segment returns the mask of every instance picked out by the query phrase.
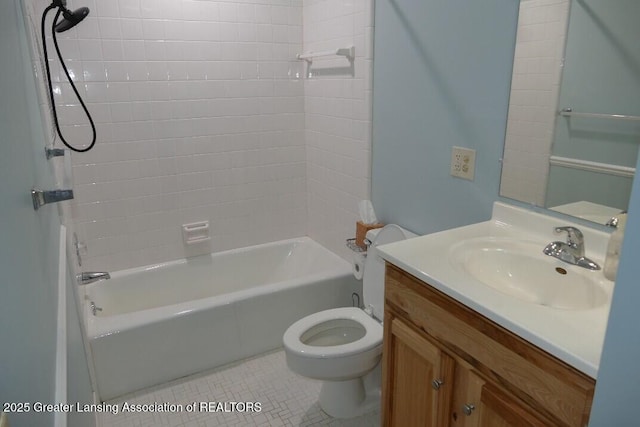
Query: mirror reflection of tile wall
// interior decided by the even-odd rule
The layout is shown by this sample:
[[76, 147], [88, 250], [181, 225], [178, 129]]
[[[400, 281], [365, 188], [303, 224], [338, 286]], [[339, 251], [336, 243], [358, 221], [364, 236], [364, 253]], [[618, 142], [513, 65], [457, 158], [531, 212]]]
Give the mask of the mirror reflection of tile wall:
[[520, 9], [514, 63], [502, 174], [501, 196], [529, 202], [539, 206], [544, 206], [549, 164], [549, 157], [553, 136], [561, 74], [568, 20], [569, 0], [523, 0], [520, 4]]

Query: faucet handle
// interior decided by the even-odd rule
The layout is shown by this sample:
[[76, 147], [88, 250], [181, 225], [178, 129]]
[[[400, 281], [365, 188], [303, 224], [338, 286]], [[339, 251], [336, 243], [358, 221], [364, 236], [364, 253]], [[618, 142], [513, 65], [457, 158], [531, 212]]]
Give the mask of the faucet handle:
[[619, 221], [619, 215], [628, 213], [624, 210], [614, 216], [613, 216], [605, 223], [605, 227], [606, 226], [614, 228], [617, 228]]
[[567, 232], [567, 244], [572, 247], [576, 249], [583, 248], [584, 242], [584, 237], [582, 232], [578, 228], [571, 226], [564, 226], [560, 227], [555, 227], [554, 231], [557, 233]]

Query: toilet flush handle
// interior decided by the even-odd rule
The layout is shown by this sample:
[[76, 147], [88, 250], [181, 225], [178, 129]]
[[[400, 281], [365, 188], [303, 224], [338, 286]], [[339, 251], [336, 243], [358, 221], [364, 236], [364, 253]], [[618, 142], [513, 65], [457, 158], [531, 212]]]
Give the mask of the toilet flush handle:
[[370, 305], [366, 305], [368, 306], [364, 308], [364, 312], [371, 317], [373, 317], [374, 308], [373, 305], [369, 304]]

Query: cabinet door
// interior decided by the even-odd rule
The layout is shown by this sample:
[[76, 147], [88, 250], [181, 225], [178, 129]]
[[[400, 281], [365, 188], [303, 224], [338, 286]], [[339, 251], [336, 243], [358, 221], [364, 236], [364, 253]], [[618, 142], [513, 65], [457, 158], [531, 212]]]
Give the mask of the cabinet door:
[[450, 427], [529, 427], [554, 426], [558, 424], [549, 420], [515, 397], [510, 395], [491, 383], [485, 381], [477, 375], [463, 362], [459, 361], [455, 374], [455, 390], [451, 410]]
[[479, 410], [480, 426], [503, 427], [533, 427], [554, 426], [558, 424], [547, 419], [519, 400], [509, 395], [488, 383], [482, 387], [481, 400], [481, 404]]
[[384, 373], [383, 420], [384, 426], [421, 427], [439, 427], [447, 425], [448, 416], [453, 387], [454, 360], [430, 341], [399, 319], [389, 315], [385, 324]]
[[477, 427], [481, 426], [481, 397], [485, 381], [473, 372], [469, 365], [458, 359], [455, 371], [455, 387], [452, 404], [450, 411], [450, 427]]

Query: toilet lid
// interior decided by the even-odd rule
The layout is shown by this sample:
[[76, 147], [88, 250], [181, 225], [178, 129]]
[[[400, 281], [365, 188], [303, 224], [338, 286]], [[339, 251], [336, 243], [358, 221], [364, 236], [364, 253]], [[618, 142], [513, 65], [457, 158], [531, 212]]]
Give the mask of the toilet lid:
[[410, 233], [395, 224], [390, 224], [381, 229], [368, 249], [364, 267], [363, 286], [363, 299], [365, 308], [371, 306], [373, 309], [373, 315], [379, 319], [383, 319], [384, 305], [384, 260], [378, 255], [377, 246], [398, 241], [405, 240]]

